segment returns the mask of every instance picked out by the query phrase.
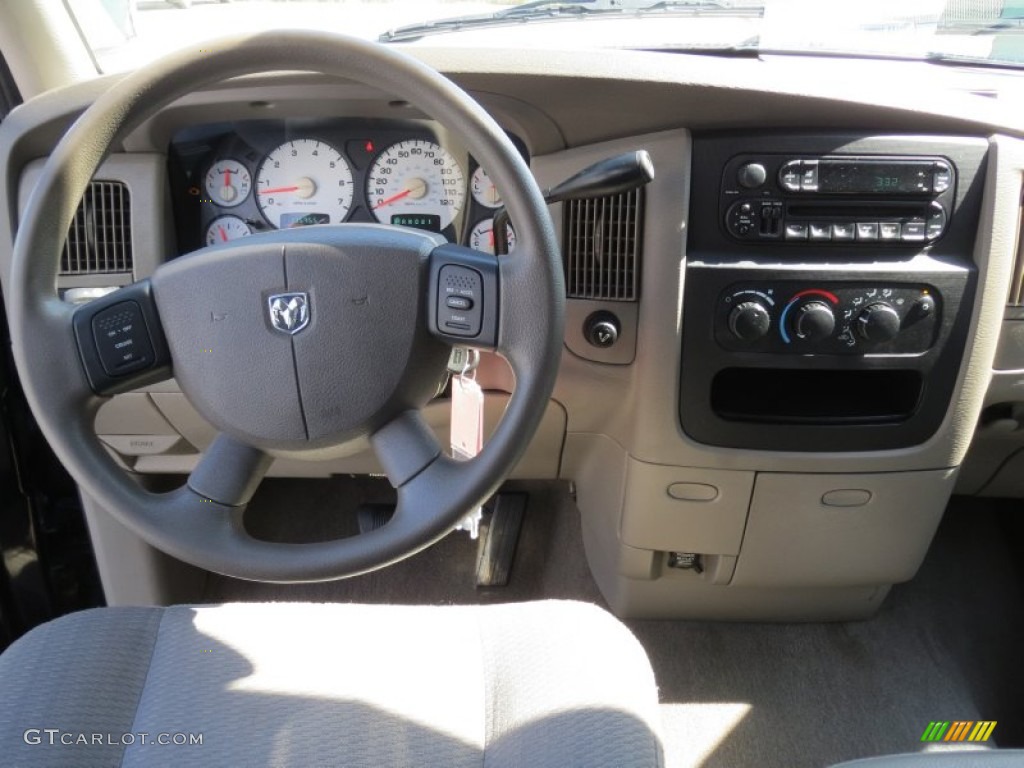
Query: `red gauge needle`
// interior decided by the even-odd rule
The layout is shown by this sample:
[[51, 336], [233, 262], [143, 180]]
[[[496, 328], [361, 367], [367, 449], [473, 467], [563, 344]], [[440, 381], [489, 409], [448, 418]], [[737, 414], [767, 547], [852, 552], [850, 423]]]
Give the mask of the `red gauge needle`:
[[383, 200], [382, 200], [373, 206], [373, 210], [383, 207], [404, 198], [412, 193], [413, 189], [405, 189], [405, 190], [397, 194]]
[[231, 186], [231, 176], [232, 170], [228, 169], [223, 170], [224, 186], [227, 187]]
[[223, 226], [218, 225], [219, 234], [223, 242], [228, 242], [228, 237], [225, 230]]
[[258, 193], [262, 195], [298, 191], [301, 187], [297, 185], [272, 188], [260, 190]]

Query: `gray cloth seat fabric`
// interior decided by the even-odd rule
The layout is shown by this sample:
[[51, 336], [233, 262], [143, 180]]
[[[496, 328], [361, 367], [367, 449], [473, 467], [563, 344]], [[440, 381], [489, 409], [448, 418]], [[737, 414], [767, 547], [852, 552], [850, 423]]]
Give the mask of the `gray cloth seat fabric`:
[[69, 615], [33, 630], [0, 655], [0, 758], [5, 766], [557, 766], [653, 766], [662, 764], [656, 691], [650, 666], [642, 647], [622, 624], [597, 607], [567, 600], [489, 606], [415, 607], [288, 603], [96, 609]]

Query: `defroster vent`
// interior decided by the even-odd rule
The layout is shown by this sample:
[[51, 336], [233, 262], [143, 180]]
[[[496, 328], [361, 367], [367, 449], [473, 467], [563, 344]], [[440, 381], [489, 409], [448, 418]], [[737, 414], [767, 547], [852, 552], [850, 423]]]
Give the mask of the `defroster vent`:
[[617, 195], [591, 200], [566, 201], [563, 206], [564, 215], [563, 226], [564, 254], [567, 297], [574, 298], [616, 301], [633, 301], [638, 300], [641, 252], [642, 248], [643, 188]]
[[115, 181], [92, 181], [86, 191], [70, 226], [61, 261], [61, 275], [72, 275], [130, 273], [133, 268], [131, 228], [131, 211], [129, 190], [124, 183]]

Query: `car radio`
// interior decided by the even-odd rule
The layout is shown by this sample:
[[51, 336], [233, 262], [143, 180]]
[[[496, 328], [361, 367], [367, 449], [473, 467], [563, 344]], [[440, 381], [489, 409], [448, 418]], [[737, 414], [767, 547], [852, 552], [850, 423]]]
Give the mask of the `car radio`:
[[782, 155], [746, 154], [733, 157], [725, 166], [720, 195], [721, 219], [731, 238], [750, 243], [822, 244], [919, 246], [939, 240], [947, 229], [955, 193], [957, 171], [951, 161], [941, 156]]

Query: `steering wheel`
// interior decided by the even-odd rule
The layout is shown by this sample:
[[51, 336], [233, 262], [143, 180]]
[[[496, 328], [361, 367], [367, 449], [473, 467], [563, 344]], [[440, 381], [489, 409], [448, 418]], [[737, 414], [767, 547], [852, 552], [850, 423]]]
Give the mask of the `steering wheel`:
[[[14, 357], [29, 404], [57, 456], [80, 486], [129, 528], [157, 549], [202, 568], [242, 579], [278, 582], [324, 581], [368, 572], [407, 557], [446, 535], [465, 514], [493, 493], [520, 457], [537, 427], [555, 382], [563, 338], [564, 288], [553, 224], [531, 172], [503, 131], [474, 100], [449, 80], [411, 56], [375, 43], [333, 34], [291, 31], [230, 38], [205, 47], [208, 53], [181, 52], [138, 70], [117, 83], [80, 116], [50, 155], [18, 229], [8, 299]], [[380, 87], [457, 131], [473, 154], [490, 172], [516, 225], [516, 252], [497, 258], [445, 242], [441, 235], [384, 225], [344, 224], [284, 230], [198, 250], [162, 265], [152, 276], [75, 309], [57, 296], [56, 279], [64, 239], [87, 185], [113, 145], [161, 107], [199, 87], [230, 77], [279, 70], [319, 72]], [[368, 438], [398, 496], [397, 510], [386, 526], [355, 537], [307, 544], [272, 543], [252, 538], [243, 527], [243, 512], [274, 456], [320, 458], [352, 441]], [[107, 396], [173, 377], [194, 407], [220, 431], [183, 486], [168, 493], [151, 493], [115, 464], [93, 432], [94, 414]], [[450, 347], [459, 344], [497, 350], [515, 373], [515, 389], [498, 429], [477, 457], [458, 462], [445, 455], [420, 413], [443, 379]]]

